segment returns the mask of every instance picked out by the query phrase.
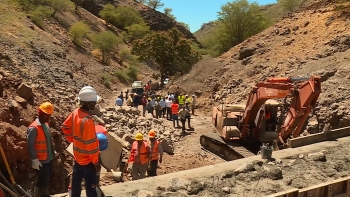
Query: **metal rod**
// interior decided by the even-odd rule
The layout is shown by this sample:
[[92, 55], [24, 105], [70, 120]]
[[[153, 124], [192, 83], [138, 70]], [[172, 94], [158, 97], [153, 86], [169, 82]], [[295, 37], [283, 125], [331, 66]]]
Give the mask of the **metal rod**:
[[12, 191], [7, 187], [1, 183], [0, 182], [0, 187], [7, 191], [9, 193], [14, 197], [17, 197], [16, 193], [15, 193]]

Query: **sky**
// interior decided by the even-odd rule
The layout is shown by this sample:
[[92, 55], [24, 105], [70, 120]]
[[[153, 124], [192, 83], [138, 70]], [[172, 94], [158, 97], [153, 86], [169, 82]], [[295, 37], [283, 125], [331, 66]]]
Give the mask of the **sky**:
[[[178, 22], [183, 22], [189, 25], [190, 31], [194, 33], [195, 31], [199, 30], [203, 23], [206, 23], [217, 19], [217, 12], [221, 11], [221, 6], [226, 4], [228, 2], [233, 2], [233, 0], [230, 1], [226, 0], [163, 0], [160, 2], [164, 3], [164, 7], [157, 10], [164, 13], [164, 8], [172, 8], [172, 13], [176, 18]], [[272, 3], [276, 3], [276, 0], [256, 0], [257, 4], [263, 5]], [[252, 2], [254, 1], [249, 1]]]

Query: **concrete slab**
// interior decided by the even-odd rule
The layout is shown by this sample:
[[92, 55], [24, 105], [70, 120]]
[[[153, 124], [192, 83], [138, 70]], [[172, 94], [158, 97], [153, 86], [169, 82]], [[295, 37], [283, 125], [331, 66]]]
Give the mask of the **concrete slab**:
[[121, 157], [123, 150], [124, 147], [125, 149], [128, 145], [128, 142], [125, 141], [118, 137], [118, 136], [111, 132], [109, 132], [107, 138], [108, 136], [108, 148], [100, 153], [102, 162], [102, 166], [106, 168], [108, 170], [106, 171], [111, 171], [112, 168], [115, 172], [116, 171], [120, 163]]
[[302, 136], [294, 139], [289, 140], [289, 142], [288, 143], [291, 148], [294, 148], [312, 144], [321, 142], [323, 141], [337, 139], [343, 137], [350, 136], [350, 127], [343, 127], [345, 128], [336, 129], [325, 132], [318, 133], [306, 136]]
[[[159, 186], [168, 187], [169, 181], [173, 178], [178, 178], [187, 179], [196, 178], [200, 180], [207, 177], [216, 176], [229, 170], [235, 170], [246, 162], [257, 160], [261, 160], [261, 155], [250, 157], [237, 160], [203, 167], [179, 172], [139, 180], [105, 186], [101, 188], [107, 196], [119, 196], [128, 197], [127, 193], [131, 192], [137, 189], [140, 190], [155, 190]], [[305, 146], [296, 148], [291, 148], [278, 151], [273, 153], [273, 158], [277, 159], [281, 159], [287, 157], [300, 154], [304, 154], [310, 152], [314, 152], [332, 147], [338, 146], [342, 144], [346, 144], [350, 143], [350, 137], [345, 137], [332, 141], [327, 141]], [[59, 195], [53, 195], [57, 197], [61, 196], [65, 196], [68, 194], [63, 194]], [[81, 196], [86, 196], [84, 191]]]

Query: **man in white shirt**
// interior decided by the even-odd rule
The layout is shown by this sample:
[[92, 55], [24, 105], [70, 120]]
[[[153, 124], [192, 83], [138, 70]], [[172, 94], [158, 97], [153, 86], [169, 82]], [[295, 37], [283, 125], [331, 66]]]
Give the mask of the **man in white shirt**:
[[[172, 120], [171, 107], [172, 101], [173, 100], [169, 99], [169, 97], [166, 97], [165, 103], [166, 105], [166, 118], [170, 120]], [[171, 118], [168, 118], [169, 117]]]

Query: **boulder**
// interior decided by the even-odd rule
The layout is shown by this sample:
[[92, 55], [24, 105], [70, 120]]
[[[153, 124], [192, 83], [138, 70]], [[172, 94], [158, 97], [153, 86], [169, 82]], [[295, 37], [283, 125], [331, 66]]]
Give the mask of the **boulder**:
[[28, 85], [24, 83], [21, 83], [16, 92], [19, 96], [27, 100], [33, 97], [33, 92], [32, 88]]
[[255, 170], [254, 166], [251, 162], [247, 162], [245, 163], [238, 168], [234, 171], [235, 175], [237, 175], [241, 173], [245, 173]]
[[19, 96], [15, 96], [14, 100], [18, 103], [22, 105], [26, 105], [27, 103], [27, 101], [21, 97]]
[[174, 155], [174, 147], [172, 141], [169, 139], [163, 139], [160, 143], [163, 149], [163, 151], [167, 153], [172, 155], [173, 153]]
[[312, 153], [308, 154], [308, 158], [314, 161], [323, 161], [323, 162], [327, 161], [325, 152], [321, 151], [321, 152]]

